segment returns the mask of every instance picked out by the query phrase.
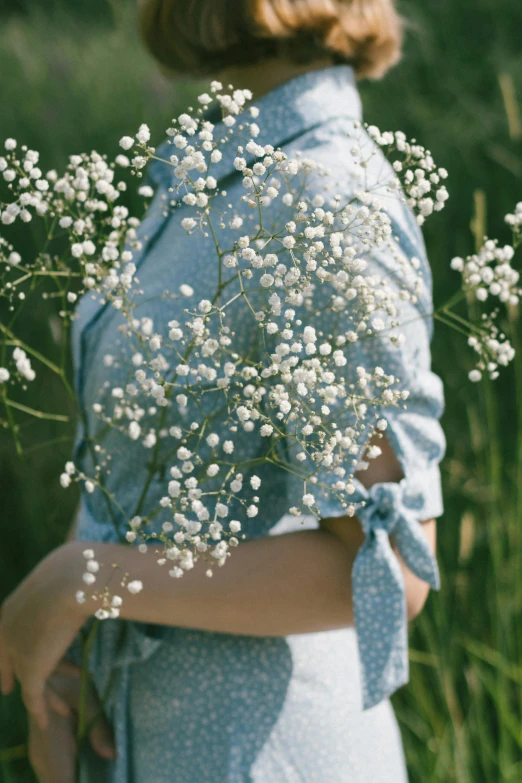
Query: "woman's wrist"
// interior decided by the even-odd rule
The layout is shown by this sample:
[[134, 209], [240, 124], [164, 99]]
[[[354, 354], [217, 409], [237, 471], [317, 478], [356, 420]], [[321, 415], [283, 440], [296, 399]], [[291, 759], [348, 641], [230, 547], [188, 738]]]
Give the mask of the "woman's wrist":
[[78, 621], [81, 626], [91, 614], [91, 609], [86, 603], [82, 603], [77, 600], [77, 594], [86, 587], [81, 577], [85, 570], [85, 559], [82, 554], [86, 547], [86, 542], [68, 541], [51, 553], [49, 567], [55, 569], [57, 581], [57, 589], [62, 612], [74, 622]]
[[[105, 542], [71, 541], [64, 544], [56, 551], [57, 567], [60, 572], [60, 590], [63, 600], [63, 610], [71, 617], [79, 618], [82, 623], [99, 611], [110, 610], [112, 606], [119, 608], [128, 585], [130, 595], [141, 591], [142, 581], [129, 579], [128, 573], [142, 573], [144, 568], [152, 567], [155, 577], [158, 569], [155, 558], [152, 562], [137, 551], [137, 547]], [[137, 589], [131, 589], [134, 583]], [[113, 603], [116, 599], [120, 603]]]

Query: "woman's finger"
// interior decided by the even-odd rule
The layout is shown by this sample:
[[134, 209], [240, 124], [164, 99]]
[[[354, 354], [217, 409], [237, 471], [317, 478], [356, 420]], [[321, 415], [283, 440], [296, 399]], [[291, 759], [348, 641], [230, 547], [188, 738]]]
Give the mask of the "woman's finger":
[[89, 738], [94, 751], [103, 758], [110, 759], [115, 758], [116, 753], [112, 730], [104, 715], [100, 714], [89, 734]]
[[[95, 688], [89, 680], [86, 693], [85, 720], [87, 726], [92, 726], [89, 732], [89, 737], [93, 750], [103, 758], [110, 759], [114, 758], [116, 753], [112, 730], [103, 712], [102, 705]], [[65, 703], [70, 711], [77, 713], [80, 709], [80, 695], [81, 687], [80, 668], [69, 662], [61, 662], [48, 680], [48, 691], [55, 694], [61, 703]], [[66, 714], [61, 712], [59, 706], [58, 714]]]
[[48, 707], [57, 714], [63, 717], [67, 717], [71, 715], [71, 710], [66, 700], [61, 697], [51, 686], [46, 688], [45, 696]]
[[37, 776], [39, 783], [74, 783], [75, 775], [76, 743], [72, 718], [65, 718], [56, 715], [52, 715], [49, 722], [49, 728], [45, 731], [41, 730], [32, 716], [29, 716], [29, 735], [28, 739], [29, 751], [29, 760]]
[[47, 706], [43, 690], [31, 684], [27, 685], [22, 683], [22, 699], [27, 710], [33, 717], [39, 727], [43, 731], [47, 730], [49, 719]]
[[62, 658], [56, 666], [55, 673], [66, 675], [64, 676], [80, 677], [81, 673], [81, 667], [66, 658]]

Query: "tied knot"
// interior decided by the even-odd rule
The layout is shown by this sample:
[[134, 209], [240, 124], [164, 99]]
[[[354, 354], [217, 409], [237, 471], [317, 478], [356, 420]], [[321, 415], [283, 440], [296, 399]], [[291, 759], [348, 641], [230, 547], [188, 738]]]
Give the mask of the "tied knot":
[[388, 537], [392, 531], [397, 550], [409, 570], [437, 590], [440, 581], [436, 559], [416, 514], [408, 508], [406, 497], [408, 490], [407, 481], [404, 477], [400, 482], [376, 483], [368, 490], [358, 481], [356, 485], [357, 501], [366, 503], [357, 512], [367, 539], [359, 549], [353, 565], [352, 576], [355, 627], [357, 632], [359, 655], [362, 668], [363, 698], [364, 709], [374, 706], [408, 680], [408, 644], [406, 604], [402, 571]]
[[373, 484], [369, 491], [364, 488], [362, 494], [362, 499], [366, 504], [357, 511], [357, 515], [361, 522], [365, 536], [373, 530], [383, 529], [390, 535], [405, 512], [403, 505], [403, 487], [401, 483], [390, 482]]

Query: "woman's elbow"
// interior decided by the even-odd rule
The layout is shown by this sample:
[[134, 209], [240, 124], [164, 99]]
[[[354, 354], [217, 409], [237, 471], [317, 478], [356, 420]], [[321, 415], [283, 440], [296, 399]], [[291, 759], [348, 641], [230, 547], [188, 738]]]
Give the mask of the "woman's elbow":
[[[412, 573], [407, 567], [397, 550], [394, 543], [393, 547], [401, 565], [403, 571], [406, 600], [407, 616], [409, 621], [414, 620], [421, 612], [427, 600], [430, 590], [429, 584]], [[434, 555], [436, 555], [436, 519], [430, 519], [421, 523], [431, 549]]]
[[418, 579], [416, 585], [411, 585], [406, 594], [407, 617], [410, 622], [414, 620], [421, 612], [426, 602], [430, 589], [428, 584], [419, 580]]

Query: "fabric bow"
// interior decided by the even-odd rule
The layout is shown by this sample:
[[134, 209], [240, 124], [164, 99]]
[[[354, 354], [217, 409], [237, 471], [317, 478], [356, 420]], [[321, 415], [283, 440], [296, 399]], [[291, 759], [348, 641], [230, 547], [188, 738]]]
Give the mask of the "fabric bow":
[[363, 709], [368, 709], [384, 699], [409, 680], [408, 651], [408, 623], [404, 582], [401, 567], [389, 541], [389, 534], [393, 533], [395, 544], [407, 567], [418, 577], [435, 589], [440, 587], [440, 578], [437, 562], [416, 515], [405, 506], [403, 496], [407, 483], [403, 478], [400, 482], [376, 483], [368, 490], [357, 480], [361, 500], [367, 503], [356, 511], [366, 537], [357, 555], [352, 569], [352, 583], [355, 624], [361, 668], [363, 696]]

